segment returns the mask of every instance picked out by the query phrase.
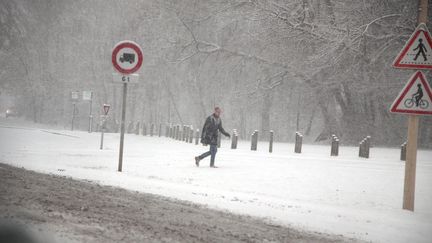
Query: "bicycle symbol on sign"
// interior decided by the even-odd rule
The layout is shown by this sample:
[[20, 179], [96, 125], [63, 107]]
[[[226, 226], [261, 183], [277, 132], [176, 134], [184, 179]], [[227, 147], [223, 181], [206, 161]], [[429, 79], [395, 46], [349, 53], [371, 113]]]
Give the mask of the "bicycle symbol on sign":
[[[410, 108], [411, 108], [416, 105], [416, 99], [415, 97], [411, 97], [413, 98], [406, 99], [404, 103], [405, 107]], [[419, 100], [418, 106], [416, 107], [420, 107], [422, 109], [427, 109], [429, 106], [429, 104], [427, 100]]]
[[411, 98], [405, 100], [404, 104], [406, 108], [411, 108], [415, 105], [416, 107], [420, 107], [422, 109], [427, 109], [429, 105], [428, 101], [422, 99], [423, 97], [423, 91], [422, 86], [421, 84], [417, 84], [418, 90], [417, 88], [417, 92], [413, 94]]

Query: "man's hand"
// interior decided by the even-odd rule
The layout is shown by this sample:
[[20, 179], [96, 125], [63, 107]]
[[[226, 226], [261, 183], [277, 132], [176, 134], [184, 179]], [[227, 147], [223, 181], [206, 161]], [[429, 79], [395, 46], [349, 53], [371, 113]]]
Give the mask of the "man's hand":
[[231, 138], [231, 135], [228, 133], [224, 135], [227, 136], [225, 137]]

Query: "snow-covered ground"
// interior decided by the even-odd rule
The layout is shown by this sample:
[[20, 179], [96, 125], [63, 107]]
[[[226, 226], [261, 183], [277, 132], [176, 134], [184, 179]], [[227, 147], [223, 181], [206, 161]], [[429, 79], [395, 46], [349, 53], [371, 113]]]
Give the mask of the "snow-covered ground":
[[293, 154], [293, 144], [276, 143], [272, 154], [268, 154], [268, 144], [264, 142], [259, 144], [258, 151], [251, 151], [249, 142], [240, 142], [237, 150], [229, 150], [229, 140], [223, 140], [222, 148], [218, 152], [216, 163], [219, 169], [210, 169], [208, 159], [201, 162], [201, 167], [195, 167], [193, 157], [209, 148], [177, 141], [166, 138], [137, 136], [130, 134], [126, 135], [123, 168], [123, 172], [117, 172], [119, 134], [105, 134], [105, 150], [99, 150], [100, 134], [77, 131], [54, 130], [14, 124], [1, 118], [0, 123], [0, 162], [41, 172], [59, 174], [139, 191], [157, 194], [208, 205], [209, 207], [266, 218], [275, 222], [304, 230], [338, 234], [359, 239], [377, 242], [432, 242], [432, 151], [419, 151], [418, 156], [415, 212], [401, 210], [403, 189], [404, 163], [399, 160], [399, 150], [388, 148], [371, 148], [371, 159], [358, 158], [358, 149], [354, 147], [340, 147], [340, 157], [330, 157], [330, 146], [312, 145], [304, 145], [302, 154]]

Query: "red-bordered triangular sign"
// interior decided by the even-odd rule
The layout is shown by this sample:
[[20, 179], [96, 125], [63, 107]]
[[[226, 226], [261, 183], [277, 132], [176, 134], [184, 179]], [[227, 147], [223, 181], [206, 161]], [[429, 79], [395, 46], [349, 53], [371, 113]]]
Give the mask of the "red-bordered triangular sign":
[[391, 112], [396, 113], [414, 114], [421, 115], [432, 115], [432, 91], [430, 86], [423, 73], [418, 70], [410, 79], [393, 103], [390, 110]]
[[106, 115], [107, 115], [109, 111], [110, 107], [110, 105], [108, 104], [104, 104], [103, 107], [105, 116]]
[[425, 24], [420, 24], [416, 29], [404, 46], [402, 50], [396, 58], [393, 63], [393, 67], [397, 68], [416, 69], [432, 69], [432, 39], [430, 34]]

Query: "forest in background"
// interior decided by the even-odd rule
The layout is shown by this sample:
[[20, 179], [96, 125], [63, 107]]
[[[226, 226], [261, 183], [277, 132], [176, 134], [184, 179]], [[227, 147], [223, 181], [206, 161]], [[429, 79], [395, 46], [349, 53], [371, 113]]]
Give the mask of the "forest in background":
[[[413, 71], [393, 69], [391, 63], [416, 27], [417, 1], [413, 0], [234, 0], [158, 0], [130, 0], [126, 1], [104, 0], [22, 0], [17, 1], [0, 1], [0, 81], [1, 95], [13, 96], [16, 108], [23, 115], [34, 122], [54, 124], [69, 128], [72, 114], [71, 91], [91, 90], [94, 94], [93, 109], [96, 123], [104, 103], [111, 104], [110, 119], [111, 125], [120, 120], [121, 86], [112, 82], [111, 52], [114, 45], [124, 39], [132, 40], [141, 45], [144, 53], [144, 64], [139, 72], [140, 83], [129, 87], [127, 120], [154, 123], [192, 124], [200, 129], [205, 117], [211, 113], [214, 106], [222, 106], [224, 127], [228, 130], [237, 129], [241, 138], [248, 139], [253, 130], [260, 130], [260, 139], [267, 139], [269, 130], [275, 130], [275, 141], [293, 141], [295, 130], [305, 134], [305, 140], [311, 142], [328, 140], [335, 133], [344, 144], [356, 144], [368, 134], [376, 145], [398, 145], [405, 141], [407, 121], [406, 116], [388, 113], [389, 107]], [[432, 118], [423, 116], [420, 127], [420, 147], [432, 147]], [[88, 103], [80, 102], [77, 107], [81, 130], [87, 130]], [[426, 72], [428, 79], [432, 80], [430, 73]]]

